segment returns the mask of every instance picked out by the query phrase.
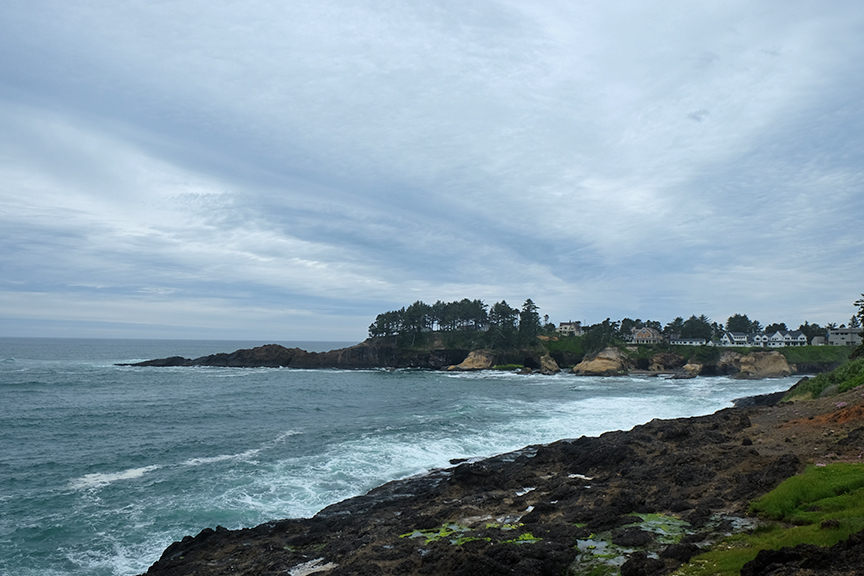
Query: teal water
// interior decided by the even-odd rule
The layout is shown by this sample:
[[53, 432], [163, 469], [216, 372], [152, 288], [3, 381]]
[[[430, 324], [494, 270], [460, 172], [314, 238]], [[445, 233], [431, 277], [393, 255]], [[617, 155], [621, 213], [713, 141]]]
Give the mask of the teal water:
[[[366, 491], [387, 481], [448, 465], [449, 459], [486, 456], [537, 443], [628, 428], [648, 420], [709, 413], [730, 405], [734, 398], [786, 389], [797, 380], [736, 381], [720, 377], [678, 381], [644, 377], [584, 378], [567, 375], [545, 376], [487, 372], [460, 374], [425, 371], [117, 367], [113, 364], [174, 355], [193, 357], [263, 344], [259, 342], [0, 339], [0, 575], [132, 575], [145, 572], [169, 543], [208, 527], [242, 528], [279, 518], [310, 516], [325, 506]], [[282, 343], [311, 350], [327, 350], [351, 343]]]

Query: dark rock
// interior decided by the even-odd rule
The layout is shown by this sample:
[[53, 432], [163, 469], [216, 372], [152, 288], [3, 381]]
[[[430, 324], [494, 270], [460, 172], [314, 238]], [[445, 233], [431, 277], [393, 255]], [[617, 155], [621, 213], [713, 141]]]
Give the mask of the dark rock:
[[623, 563], [620, 570], [621, 576], [652, 576], [656, 574], [662, 574], [665, 570], [665, 566], [663, 562], [654, 558], [649, 558], [646, 552], [638, 551], [633, 553], [627, 561]]
[[680, 543], [676, 544], [672, 544], [663, 549], [660, 554], [661, 558], [668, 558], [676, 560], [680, 562], [687, 562], [694, 556], [700, 553], [701, 549], [696, 545], [692, 543]]
[[640, 547], [644, 546], [653, 541], [654, 537], [652, 533], [634, 527], [623, 529], [612, 535], [612, 543], [616, 545], [631, 548]]

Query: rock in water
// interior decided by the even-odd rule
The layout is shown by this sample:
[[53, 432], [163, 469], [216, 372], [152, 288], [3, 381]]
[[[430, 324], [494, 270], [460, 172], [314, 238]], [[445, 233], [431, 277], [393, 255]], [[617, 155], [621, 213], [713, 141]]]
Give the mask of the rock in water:
[[489, 369], [492, 365], [493, 357], [492, 353], [484, 351], [471, 351], [467, 357], [460, 363], [455, 365], [450, 365], [445, 369], [449, 371], [472, 371]]
[[613, 376], [627, 374], [629, 371], [629, 361], [619, 349], [614, 347], [607, 347], [593, 357], [584, 360], [578, 364], [573, 369], [574, 374], [587, 376]]

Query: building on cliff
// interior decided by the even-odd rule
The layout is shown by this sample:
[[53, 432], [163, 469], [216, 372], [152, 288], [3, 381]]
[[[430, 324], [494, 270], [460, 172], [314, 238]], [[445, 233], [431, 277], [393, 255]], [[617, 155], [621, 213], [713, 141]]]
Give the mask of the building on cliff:
[[584, 334], [584, 331], [581, 325], [581, 321], [570, 321], [568, 322], [560, 322], [558, 328], [555, 330], [560, 334], [566, 336], [580, 336]]
[[660, 344], [663, 340], [663, 335], [656, 329], [647, 327], [637, 328], [631, 328], [631, 334], [627, 341], [636, 344]]
[[842, 327], [835, 329], [830, 329], [828, 332], [828, 345], [841, 345], [856, 346], [862, 344], [862, 327]]

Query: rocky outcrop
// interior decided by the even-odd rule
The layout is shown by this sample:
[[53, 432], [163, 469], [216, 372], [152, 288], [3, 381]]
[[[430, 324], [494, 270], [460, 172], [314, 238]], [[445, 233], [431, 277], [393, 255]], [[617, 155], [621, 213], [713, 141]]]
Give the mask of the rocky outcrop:
[[554, 359], [548, 354], [545, 355], [540, 358], [540, 369], [542, 374], [547, 375], [551, 375], [560, 372], [560, 368]]
[[767, 351], [765, 352], [754, 352], [742, 357], [738, 360], [738, 366], [739, 372], [732, 377], [737, 379], [751, 379], [774, 378], [786, 377], [791, 375], [792, 371], [785, 357], [777, 351]]
[[630, 367], [630, 361], [618, 348], [612, 347], [608, 347], [591, 357], [587, 358], [575, 366], [572, 370], [574, 374], [585, 376], [614, 376], [628, 374]]
[[486, 351], [471, 351], [467, 357], [461, 363], [454, 365], [450, 365], [445, 369], [449, 371], [472, 371], [489, 369], [492, 365], [494, 357], [493, 353]]
[[740, 371], [739, 362], [742, 355], [737, 352], [727, 350], [722, 353], [720, 357], [714, 365], [714, 373], [717, 375], [733, 375]]
[[690, 379], [695, 378], [700, 375], [703, 369], [703, 365], [698, 363], [688, 363], [682, 367], [673, 375], [672, 379]]
[[674, 371], [682, 367], [686, 363], [685, 358], [678, 354], [667, 352], [654, 354], [650, 360], [648, 369], [653, 372], [667, 372]]
[[171, 366], [259, 367], [324, 368], [417, 368], [440, 369], [447, 366], [461, 363], [469, 354], [468, 350], [447, 348], [420, 350], [399, 348], [392, 343], [371, 339], [354, 346], [320, 353], [310, 352], [297, 348], [287, 348], [277, 344], [271, 344], [249, 349], [241, 349], [231, 353], [221, 353], [190, 359], [177, 356], [168, 358], [152, 360], [126, 365], [162, 367]]

